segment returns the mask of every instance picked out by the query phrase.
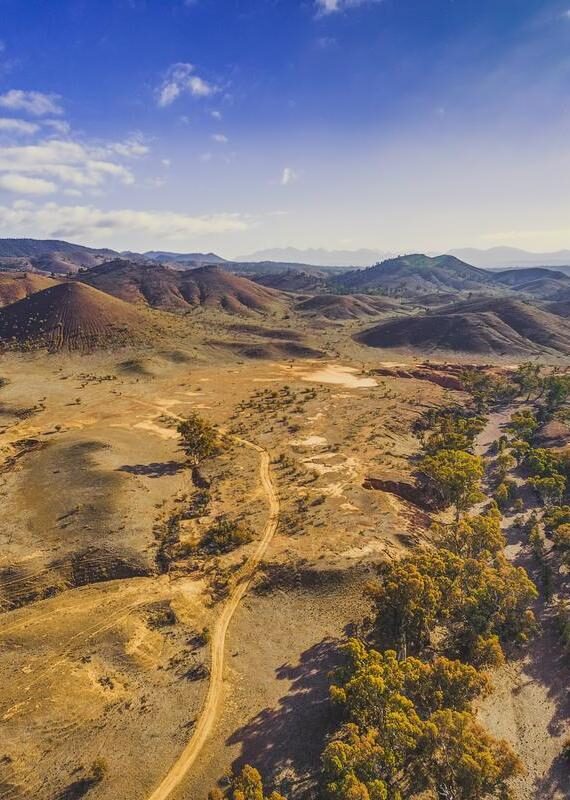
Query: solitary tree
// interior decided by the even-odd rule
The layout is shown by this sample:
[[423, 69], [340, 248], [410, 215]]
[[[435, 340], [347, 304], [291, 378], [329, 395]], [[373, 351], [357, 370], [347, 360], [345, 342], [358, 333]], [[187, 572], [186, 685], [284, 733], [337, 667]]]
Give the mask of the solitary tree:
[[218, 432], [212, 424], [194, 412], [178, 424], [177, 429], [180, 436], [179, 448], [185, 453], [188, 464], [192, 467], [197, 467], [200, 463], [218, 452], [220, 445]]

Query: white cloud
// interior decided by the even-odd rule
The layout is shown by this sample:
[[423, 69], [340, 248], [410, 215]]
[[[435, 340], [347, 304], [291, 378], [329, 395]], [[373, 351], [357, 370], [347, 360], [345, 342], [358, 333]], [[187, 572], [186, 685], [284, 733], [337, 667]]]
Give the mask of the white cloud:
[[219, 120], [223, 119], [222, 118], [222, 114], [220, 111], [216, 110], [212, 111], [211, 110], [211, 115], [214, 119]]
[[130, 159], [142, 156], [149, 152], [149, 148], [139, 139], [129, 138], [122, 142], [115, 142], [104, 144], [92, 144], [54, 138], [27, 145], [9, 145], [0, 147], [0, 174], [10, 174], [27, 175], [33, 178], [48, 179], [58, 182], [63, 188], [90, 189], [101, 188], [110, 180], [116, 180], [126, 185], [133, 184], [135, 179], [132, 171], [121, 162], [121, 158]]
[[382, 0], [315, 0], [317, 10], [319, 15], [325, 15], [346, 10], [367, 4], [382, 2]]
[[111, 235], [123, 237], [126, 242], [134, 234], [145, 234], [156, 239], [186, 240], [194, 236], [231, 233], [247, 230], [252, 224], [251, 220], [239, 214], [216, 214], [204, 216], [194, 216], [168, 211], [143, 211], [127, 209], [104, 210], [91, 206], [68, 206], [50, 202], [39, 205], [20, 201], [8, 206], [0, 206], [0, 227], [14, 236], [28, 236], [32, 233], [39, 237], [70, 238], [85, 240], [104, 240]]
[[210, 152], [206, 152], [200, 155], [200, 161], [206, 163], [212, 160], [213, 156], [214, 155]]
[[61, 136], [66, 136], [70, 133], [71, 129], [69, 123], [64, 120], [51, 119], [49, 120], [43, 120], [43, 125], [50, 128], [57, 134]]
[[285, 167], [282, 172], [281, 181], [280, 181], [282, 186], [286, 186], [290, 185], [298, 180], [298, 174], [290, 167]]
[[150, 148], [145, 143], [142, 136], [140, 134], [136, 134], [121, 142], [111, 143], [105, 146], [104, 150], [111, 153], [115, 153], [120, 156], [128, 158], [136, 158], [146, 155], [150, 152]]
[[221, 144], [226, 144], [230, 141], [229, 140], [227, 136], [223, 134], [213, 134], [211, 137], [213, 141], [214, 141]]
[[157, 91], [157, 102], [160, 107], [165, 107], [170, 105], [183, 94], [188, 94], [194, 97], [201, 98], [210, 96], [218, 91], [217, 87], [195, 74], [195, 67], [189, 63], [176, 63], [169, 68], [161, 85]]
[[0, 175], [0, 189], [19, 194], [42, 195], [54, 193], [58, 187], [52, 182], [38, 178], [33, 178], [22, 175], [12, 173], [10, 174]]
[[9, 133], [19, 135], [31, 135], [37, 132], [39, 128], [37, 124], [19, 119], [7, 118], [0, 118], [0, 133]]
[[167, 169], [171, 167], [171, 159], [167, 158], [163, 158], [161, 161], [162, 165]]
[[29, 113], [35, 116], [42, 116], [50, 114], [55, 115], [63, 114], [63, 110], [59, 102], [60, 96], [53, 94], [47, 94], [36, 91], [26, 91], [13, 89], [0, 96], [0, 107], [7, 108], [11, 110], [22, 111]]

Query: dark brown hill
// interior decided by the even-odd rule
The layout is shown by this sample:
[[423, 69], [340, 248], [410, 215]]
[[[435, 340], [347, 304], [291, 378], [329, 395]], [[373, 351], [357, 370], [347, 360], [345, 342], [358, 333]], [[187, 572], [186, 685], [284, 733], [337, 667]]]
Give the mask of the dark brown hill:
[[132, 344], [149, 343], [163, 332], [160, 323], [151, 317], [150, 312], [139, 310], [124, 302], [80, 283], [65, 282], [36, 293], [0, 310], [0, 342], [5, 346], [21, 349], [76, 350], [87, 351], [99, 348], [108, 348]]
[[497, 283], [533, 297], [547, 300], [570, 299], [570, 276], [559, 271], [552, 269], [535, 267], [531, 268], [508, 270], [493, 274], [493, 280]]
[[309, 313], [335, 320], [360, 319], [386, 313], [395, 313], [398, 308], [397, 304], [385, 298], [362, 295], [347, 295], [323, 294], [306, 299], [295, 306], [295, 310], [304, 313]]
[[377, 347], [409, 347], [423, 351], [442, 350], [487, 354], [522, 356], [544, 353], [570, 353], [570, 326], [558, 317], [521, 301], [504, 298], [482, 300], [454, 304], [424, 315], [398, 320], [390, 320], [360, 334], [357, 339], [367, 345]]
[[258, 284], [281, 291], [306, 293], [322, 290], [326, 287], [327, 281], [327, 277], [324, 273], [312, 272], [308, 272], [303, 270], [290, 269], [280, 272], [269, 272], [251, 277]]
[[7, 269], [30, 270], [50, 273], [65, 274], [77, 272], [81, 268], [88, 268], [114, 257], [116, 253], [112, 250], [91, 248], [59, 240], [13, 239], [0, 239], [0, 268]]
[[564, 318], [570, 318], [570, 299], [568, 300], [563, 300], [550, 303], [546, 305], [546, 310], [551, 313]]
[[200, 306], [215, 308], [235, 314], [266, 313], [271, 311], [282, 301], [279, 293], [261, 286], [245, 278], [226, 271], [215, 265], [189, 270], [175, 270], [160, 264], [137, 263], [121, 259], [116, 259], [81, 273], [78, 280], [130, 303], [138, 303], [169, 311], [183, 311]]

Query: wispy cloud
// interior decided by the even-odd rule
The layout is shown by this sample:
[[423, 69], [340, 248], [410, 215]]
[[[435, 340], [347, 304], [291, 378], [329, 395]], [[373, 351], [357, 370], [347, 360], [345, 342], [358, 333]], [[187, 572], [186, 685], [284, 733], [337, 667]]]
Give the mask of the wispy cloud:
[[203, 216], [194, 216], [168, 211], [142, 211], [129, 209], [103, 210], [93, 206], [78, 205], [70, 206], [51, 202], [38, 204], [27, 201], [20, 201], [8, 206], [0, 206], [0, 226], [14, 235], [28, 235], [31, 229], [36, 235], [59, 238], [79, 238], [85, 240], [102, 240], [111, 235], [123, 237], [126, 242], [135, 233], [144, 234], [164, 240], [188, 240], [194, 236], [240, 232], [248, 229], [253, 222], [243, 215], [226, 213]]
[[0, 118], [0, 133], [6, 133], [18, 135], [31, 135], [37, 132], [39, 128], [37, 124], [23, 120], [11, 118]]
[[12, 89], [0, 96], [0, 107], [6, 108], [15, 111], [23, 111], [35, 116], [56, 115], [62, 114], [63, 110], [60, 104], [60, 96], [53, 94], [47, 94], [36, 91], [27, 91]]
[[196, 74], [194, 65], [188, 63], [176, 63], [170, 67], [156, 93], [158, 107], [167, 107], [184, 94], [199, 98], [211, 96], [218, 91], [218, 87]]
[[[132, 161], [149, 154], [149, 148], [139, 134], [116, 142], [85, 142], [66, 138], [44, 138], [27, 145], [12, 142], [0, 147], [0, 189], [25, 193], [48, 193], [56, 190], [99, 191], [110, 181], [117, 181], [125, 185], [131, 185], [136, 181], [131, 168]], [[9, 132], [14, 135], [19, 132], [10, 128]], [[2, 120], [0, 120], [0, 132], [2, 129]]]
[[327, 15], [337, 12], [341, 12], [346, 10], [364, 5], [382, 2], [382, 0], [315, 0], [317, 11], [319, 15]]
[[298, 173], [290, 167], [285, 167], [282, 172], [281, 178], [280, 182], [282, 186], [286, 186], [290, 185], [298, 180]]
[[41, 195], [52, 194], [57, 190], [57, 186], [53, 182], [38, 178], [34, 178], [14, 173], [0, 175], [0, 189], [14, 193], [28, 195]]
[[224, 134], [218, 133], [214, 134], [212, 134], [211, 139], [216, 142], [222, 144], [227, 144], [229, 141], [228, 137]]

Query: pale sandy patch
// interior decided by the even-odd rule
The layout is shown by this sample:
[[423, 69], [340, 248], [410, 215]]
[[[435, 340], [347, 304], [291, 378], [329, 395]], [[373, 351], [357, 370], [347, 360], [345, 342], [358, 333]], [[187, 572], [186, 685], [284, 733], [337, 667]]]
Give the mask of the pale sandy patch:
[[314, 447], [327, 445], [327, 440], [325, 437], [316, 435], [310, 435], [302, 440], [292, 440], [290, 445], [297, 446]]
[[359, 374], [359, 370], [352, 367], [331, 364], [324, 367], [302, 375], [300, 379], [307, 381], [338, 385], [353, 389], [368, 388], [374, 387], [378, 385], [376, 380], [371, 377], [365, 377]]
[[157, 435], [164, 439], [178, 439], [178, 434], [176, 430], [160, 426], [153, 421], [147, 420], [135, 424], [132, 427], [136, 429], [144, 430]]

